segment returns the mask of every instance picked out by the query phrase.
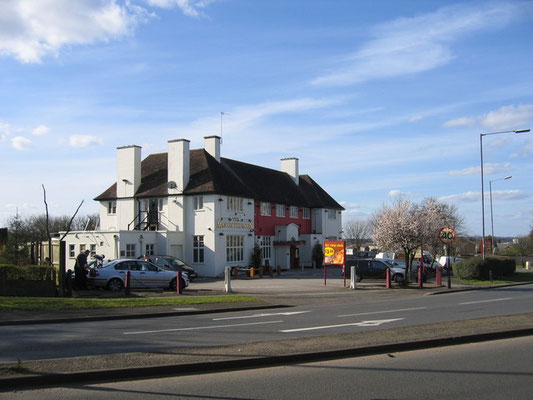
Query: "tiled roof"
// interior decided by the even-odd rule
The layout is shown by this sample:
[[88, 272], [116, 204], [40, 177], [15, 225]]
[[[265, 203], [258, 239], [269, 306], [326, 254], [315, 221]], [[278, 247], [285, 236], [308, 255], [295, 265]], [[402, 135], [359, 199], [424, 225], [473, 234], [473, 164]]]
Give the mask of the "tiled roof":
[[[329, 208], [343, 210], [342, 206], [338, 203], [311, 178], [307, 175], [300, 175], [298, 186], [287, 173], [225, 158], [219, 163], [208, 153], [204, 149], [190, 150], [190, 177], [189, 182], [185, 190], [185, 194], [217, 194], [244, 197], [267, 202], [313, 208]], [[167, 153], [151, 154], [141, 162], [141, 183], [135, 195], [139, 198], [152, 197], [164, 197], [168, 195], [167, 184], [168, 180], [167, 161]], [[94, 199], [99, 201], [116, 199], [116, 182]]]

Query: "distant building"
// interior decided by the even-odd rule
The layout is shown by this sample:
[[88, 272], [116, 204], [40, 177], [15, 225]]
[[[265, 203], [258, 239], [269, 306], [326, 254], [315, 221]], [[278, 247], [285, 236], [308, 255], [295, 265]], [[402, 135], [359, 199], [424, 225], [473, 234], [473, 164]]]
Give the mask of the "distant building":
[[297, 158], [282, 159], [279, 171], [221, 157], [219, 136], [205, 137], [205, 148], [190, 150], [188, 139], [169, 140], [167, 153], [152, 154], [141, 161], [141, 147], [134, 145], [117, 148], [117, 181], [95, 199], [100, 202], [100, 230], [71, 232], [66, 237], [68, 256], [72, 261], [79, 252], [88, 249], [94, 254], [103, 254], [108, 258], [138, 257], [143, 254], [170, 255], [177, 257], [194, 267], [201, 276], [220, 276], [226, 266], [242, 266], [250, 264], [252, 249], [256, 243], [261, 246], [263, 262], [286, 269], [312, 265], [311, 255], [314, 244], [341, 238], [343, 208], [309, 176], [299, 174], [299, 162]]

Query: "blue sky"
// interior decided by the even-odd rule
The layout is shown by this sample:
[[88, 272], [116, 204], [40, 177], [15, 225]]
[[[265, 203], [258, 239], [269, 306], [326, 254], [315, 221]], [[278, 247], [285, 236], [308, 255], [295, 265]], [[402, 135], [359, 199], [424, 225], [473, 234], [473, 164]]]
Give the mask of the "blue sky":
[[[0, 19], [0, 161], [1, 170], [0, 225], [17, 212], [24, 215], [44, 212], [41, 184], [45, 184], [51, 213], [70, 216], [83, 199], [82, 215], [97, 212], [97, 203], [91, 200], [116, 180], [116, 147], [133, 144], [143, 147], [143, 158], [152, 152], [165, 152], [168, 139], [188, 138], [193, 149], [203, 147], [203, 137], [220, 133], [220, 112], [229, 113], [224, 117], [222, 156], [277, 169], [283, 157], [299, 157], [300, 173], [309, 174], [346, 208], [344, 220], [365, 218], [400, 193], [415, 201], [431, 196], [457, 206], [466, 221], [466, 232], [481, 235], [481, 197], [479, 133], [533, 127], [533, 1], [478, 1], [224, 0], [2, 0]], [[490, 181], [512, 175], [512, 179], [493, 182], [494, 227], [496, 235], [514, 236], [528, 233], [533, 225], [533, 133], [485, 136], [483, 149], [487, 197]], [[490, 210], [487, 200], [486, 224], [489, 234]]]

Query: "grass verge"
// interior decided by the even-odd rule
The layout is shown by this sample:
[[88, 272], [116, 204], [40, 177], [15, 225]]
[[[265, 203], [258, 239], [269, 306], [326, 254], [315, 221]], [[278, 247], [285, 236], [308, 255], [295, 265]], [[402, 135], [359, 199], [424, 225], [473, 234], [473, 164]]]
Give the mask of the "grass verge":
[[202, 304], [244, 302], [250, 302], [259, 301], [258, 299], [250, 296], [199, 296], [197, 297], [153, 297], [131, 298], [117, 298], [97, 299], [75, 298], [25, 297], [0, 297], [0, 310], [33, 310], [52, 311], [61, 310], [84, 309], [128, 307], [171, 306]]
[[461, 280], [457, 279], [458, 282], [474, 285], [485, 286], [507, 284], [527, 282], [533, 282], [533, 271], [531, 272], [519, 272], [515, 273], [511, 276], [505, 278], [505, 280], [482, 281], [478, 280]]

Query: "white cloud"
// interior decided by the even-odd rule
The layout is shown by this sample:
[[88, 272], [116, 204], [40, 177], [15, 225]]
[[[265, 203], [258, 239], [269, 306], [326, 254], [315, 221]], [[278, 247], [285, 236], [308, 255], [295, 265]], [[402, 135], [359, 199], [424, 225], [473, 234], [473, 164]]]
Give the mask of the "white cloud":
[[81, 148], [98, 145], [103, 145], [103, 139], [98, 137], [86, 135], [73, 135], [69, 137], [69, 145], [72, 147], [76, 147]]
[[63, 46], [105, 42], [123, 37], [131, 33], [134, 27], [139, 23], [146, 20], [149, 16], [146, 10], [127, 1], [123, 4], [118, 4], [116, 0], [79, 0], [75, 1], [67, 0], [3, 0], [0, 16], [0, 55], [10, 55], [25, 63], [40, 62], [44, 56], [57, 53]]
[[[468, 192], [439, 197], [439, 201], [462, 202], [475, 202], [480, 201], [481, 196], [481, 192], [474, 192], [470, 191]], [[501, 190], [492, 192], [493, 199], [510, 200], [518, 200], [530, 197], [525, 193], [520, 190]], [[489, 195], [488, 193], [485, 193], [485, 198], [487, 199]]]
[[198, 17], [203, 15], [201, 10], [205, 8], [216, 0], [143, 0], [150, 5], [163, 8], [167, 8], [178, 7], [185, 15], [193, 17]]
[[403, 193], [399, 190], [391, 190], [388, 192], [388, 196], [391, 197], [396, 197], [401, 195]]
[[419, 114], [415, 115], [413, 115], [408, 118], [408, 121], [411, 122], [415, 122], [420, 120], [423, 119], [423, 116]]
[[[506, 163], [484, 163], [484, 174], [489, 174], [504, 173], [508, 171], [512, 163]], [[480, 165], [475, 167], [470, 167], [460, 170], [453, 170], [448, 172], [449, 175], [454, 176], [460, 176], [479, 175], [481, 171], [480, 170]]]
[[472, 118], [464, 117], [456, 119], [455, 119], [448, 121], [444, 123], [444, 127], [471, 127], [475, 125], [476, 124], [476, 120]]
[[496, 110], [491, 111], [485, 114], [472, 117], [463, 117], [451, 120], [444, 123], [444, 127], [470, 127], [478, 125], [486, 130], [503, 130], [520, 129], [533, 121], [533, 104], [522, 104], [518, 106], [514, 105], [503, 106]]
[[524, 105], [513, 106], [515, 105], [504, 106], [494, 111], [492, 111], [481, 117], [480, 124], [487, 129], [520, 129], [533, 120], [533, 104], [522, 104]]
[[50, 130], [47, 126], [43, 125], [39, 125], [39, 126], [34, 129], [33, 128], [32, 134], [38, 136], [46, 135]]
[[23, 151], [27, 150], [32, 147], [32, 144], [31, 140], [21, 136], [16, 136], [11, 140], [12, 144], [12, 145], [16, 150]]
[[330, 73], [315, 78], [311, 83], [317, 85], [329, 85], [336, 86], [363, 82], [374, 79], [393, 77], [431, 70], [447, 63], [455, 57], [449, 45], [454, 41], [462, 39], [465, 34], [485, 29], [494, 29], [505, 25], [520, 13], [520, 4], [494, 3], [484, 6], [451, 6], [442, 8], [435, 12], [409, 18], [402, 18], [377, 26], [373, 33], [374, 38], [367, 43], [354, 54], [342, 61], [343, 66]]

